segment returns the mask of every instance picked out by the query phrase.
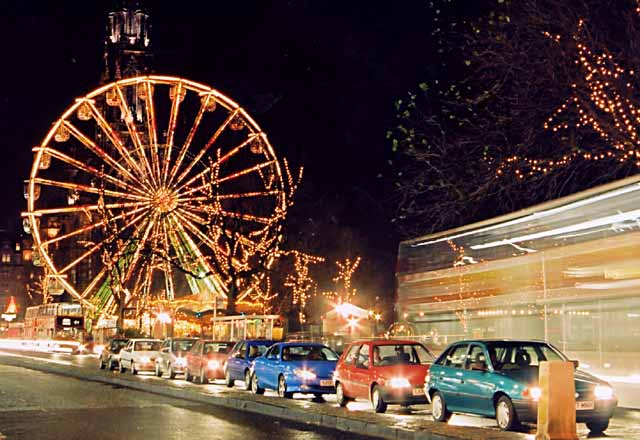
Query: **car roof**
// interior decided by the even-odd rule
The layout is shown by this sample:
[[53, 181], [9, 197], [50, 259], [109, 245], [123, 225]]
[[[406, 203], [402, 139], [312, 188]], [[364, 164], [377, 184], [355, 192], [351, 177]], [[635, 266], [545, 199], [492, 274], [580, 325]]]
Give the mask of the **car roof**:
[[418, 341], [407, 340], [401, 339], [370, 339], [368, 340], [361, 340], [355, 341], [350, 345], [361, 345], [371, 343], [375, 345], [396, 345], [415, 344], [424, 345]]
[[214, 343], [235, 344], [235, 341], [229, 341], [210, 339], [202, 339], [198, 340], [201, 341], [204, 343]]
[[252, 343], [265, 343], [263, 342], [270, 343], [275, 343], [276, 341], [268, 339], [244, 339], [246, 340], [242, 340], [239, 342]]
[[295, 341], [292, 341], [288, 342], [282, 342], [278, 344], [282, 346], [284, 347], [289, 346], [312, 346], [327, 347], [324, 344], [316, 342]]
[[128, 340], [134, 342], [146, 341], [157, 342], [162, 342], [162, 341], [158, 339], [148, 338], [132, 338]]
[[195, 341], [200, 339], [196, 337], [185, 337], [183, 338], [167, 338], [167, 340], [176, 341]]

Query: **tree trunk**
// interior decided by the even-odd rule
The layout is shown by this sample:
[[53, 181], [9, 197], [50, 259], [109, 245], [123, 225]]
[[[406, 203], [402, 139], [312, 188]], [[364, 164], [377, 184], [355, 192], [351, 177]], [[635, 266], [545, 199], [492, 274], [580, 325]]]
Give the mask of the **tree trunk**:
[[124, 313], [125, 309], [124, 298], [117, 298], [116, 300], [118, 305], [117, 312], [118, 313], [117, 318], [117, 329], [118, 335], [124, 335]]
[[236, 315], [236, 304], [237, 288], [235, 280], [232, 279], [232, 282], [230, 283], [227, 300], [227, 305], [226, 312], [227, 316]]

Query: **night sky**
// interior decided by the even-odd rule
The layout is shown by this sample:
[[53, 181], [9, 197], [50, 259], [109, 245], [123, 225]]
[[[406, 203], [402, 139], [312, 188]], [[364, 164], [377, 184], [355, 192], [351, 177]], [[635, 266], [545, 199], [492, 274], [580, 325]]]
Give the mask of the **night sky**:
[[[379, 260], [386, 269], [384, 290], [391, 287], [397, 242], [385, 203], [385, 180], [376, 176], [387, 172], [391, 151], [384, 134], [394, 120], [394, 101], [416, 87], [428, 70], [428, 9], [426, 1], [323, 1], [319, 0], [202, 2], [185, 0], [178, 2], [147, 2], [152, 21], [152, 46], [155, 54], [154, 73], [182, 76], [215, 87], [248, 109], [266, 132], [279, 155], [306, 169], [299, 197], [315, 209], [293, 214], [308, 217], [323, 216], [356, 232], [362, 239], [353, 252]], [[107, 11], [112, 10], [118, 1], [72, 1], [42, 2], [19, 0], [0, 7], [0, 39], [2, 46], [0, 101], [0, 141], [5, 157], [0, 175], [2, 191], [2, 225], [18, 233], [19, 212], [25, 208], [21, 182], [30, 171], [31, 147], [38, 144], [53, 122], [74, 99], [99, 86]]]

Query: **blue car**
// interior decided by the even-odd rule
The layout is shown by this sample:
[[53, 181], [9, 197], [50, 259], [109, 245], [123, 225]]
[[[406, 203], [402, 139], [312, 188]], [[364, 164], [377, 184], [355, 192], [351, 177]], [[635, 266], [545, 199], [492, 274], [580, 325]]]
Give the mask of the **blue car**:
[[263, 394], [266, 389], [277, 390], [279, 396], [285, 398], [291, 398], [294, 392], [314, 394], [319, 399], [321, 395], [336, 393], [333, 381], [333, 374], [339, 357], [333, 350], [326, 346], [318, 343], [287, 342], [272, 345], [263, 356], [259, 357], [254, 361], [251, 379], [251, 389], [256, 394]]
[[252, 362], [258, 357], [264, 354], [267, 350], [275, 341], [259, 339], [253, 340], [240, 340], [232, 349], [224, 367], [225, 381], [227, 387], [233, 387], [236, 380], [244, 381], [244, 386], [247, 391], [251, 389], [250, 371]]
[[[447, 421], [453, 412], [472, 414], [496, 418], [498, 426], [504, 430], [514, 429], [522, 422], [536, 422], [538, 401], [541, 395], [538, 382], [539, 364], [543, 361], [570, 361], [567, 357], [554, 347], [544, 341], [526, 340], [470, 340], [455, 343], [449, 346], [432, 365], [425, 381], [426, 392], [432, 403], [432, 415], [435, 421]], [[574, 387], [576, 400], [576, 422], [585, 423], [591, 432], [600, 433], [607, 429], [610, 419], [617, 404], [617, 399], [611, 386], [606, 382], [584, 371], [576, 370], [574, 374]]]

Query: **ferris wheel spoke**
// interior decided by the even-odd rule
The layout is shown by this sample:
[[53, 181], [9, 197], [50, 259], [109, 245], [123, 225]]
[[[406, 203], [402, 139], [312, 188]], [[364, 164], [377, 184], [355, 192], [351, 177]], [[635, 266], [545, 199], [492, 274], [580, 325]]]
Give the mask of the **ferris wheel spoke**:
[[213, 145], [220, 135], [226, 128], [239, 112], [241, 108], [237, 108], [231, 112], [222, 124], [212, 136], [209, 140], [189, 164], [185, 170], [180, 174], [175, 183], [178, 184], [188, 175], [193, 167], [201, 160], [212, 145]]
[[[172, 264], [167, 257], [167, 259], [165, 262], [165, 283], [166, 295], [169, 300], [175, 300], [175, 294], [173, 276], [173, 271]], [[167, 225], [168, 220], [163, 219], [162, 224], [162, 233], [164, 248], [168, 254], [170, 248], [168, 236]]]
[[65, 120], [64, 124], [77, 139], [88, 149], [115, 169], [117, 169], [122, 175], [127, 177], [131, 181], [137, 182], [138, 184], [142, 185], [142, 181], [125, 168], [117, 161], [113, 158], [71, 123]]
[[127, 283], [130, 279], [137, 265], [140, 256], [140, 252], [144, 245], [147, 241], [150, 233], [156, 222], [155, 223], [156, 216], [152, 216], [149, 220], [146, 228], [142, 238], [137, 245], [131, 260], [127, 268], [127, 272], [122, 282], [123, 285]]
[[130, 200], [147, 201], [149, 197], [105, 189], [97, 188], [90, 186], [75, 183], [63, 182], [37, 177], [32, 180], [38, 184], [80, 191], [82, 192], [101, 195], [102, 194], [108, 196]]
[[[107, 220], [102, 220], [102, 221], [94, 223], [60, 236], [48, 240], [42, 243], [43, 246], [62, 241], [80, 234], [85, 233], [105, 224]], [[132, 211], [127, 211], [113, 217], [110, 217], [110, 220], [118, 220], [128, 216], [132, 216], [141, 211], [147, 208], [148, 204], [145, 203], [143, 206]], [[107, 209], [114, 209], [126, 207], [121, 205], [134, 205], [132, 204], [111, 204], [104, 207]], [[87, 207], [87, 211], [90, 210], [99, 209], [98, 205]], [[53, 211], [51, 210], [42, 210], [34, 212], [35, 213], [45, 211]], [[138, 203], [134, 204], [138, 206]]]
[[225, 200], [230, 199], [251, 198], [266, 197], [278, 195], [280, 191], [276, 190], [260, 191], [241, 193], [218, 194], [210, 196], [185, 197], [197, 192], [205, 190], [210, 184], [204, 184], [197, 187], [192, 188], [188, 191], [180, 194], [180, 195], [177, 199], [178, 202], [202, 202], [210, 200]]
[[[92, 255], [96, 252], [104, 247], [107, 241], [103, 241], [96, 244], [83, 254], [74, 260], [66, 266], [61, 270], [60, 269], [59, 274], [63, 274], [70, 270], [86, 258]], [[146, 213], [144, 213], [129, 222], [120, 232], [123, 232], [143, 218], [144, 218]], [[114, 239], [116, 234], [114, 232], [107, 240]], [[118, 249], [116, 255], [120, 253], [122, 249]], [[128, 243], [124, 243], [123, 247], [128, 245]]]
[[152, 170], [149, 162], [146, 156], [144, 146], [137, 128], [134, 117], [132, 113], [126, 98], [121, 88], [118, 85], [114, 86], [116, 91], [120, 108], [124, 116], [124, 120], [135, 150], [139, 159], [148, 173], [149, 179], [150, 180], [157, 183], [155, 179], [155, 175]]
[[184, 84], [180, 81], [175, 87], [176, 89], [173, 95], [172, 105], [169, 118], [168, 129], [166, 139], [166, 151], [163, 157], [163, 166], [162, 181], [166, 184], [168, 181], [169, 171], [169, 167], [174, 140], [180, 105], [183, 99], [183, 94], [186, 90], [183, 92]]
[[99, 176], [120, 188], [131, 192], [135, 192], [139, 194], [145, 194], [144, 192], [120, 179], [118, 179], [95, 168], [85, 164], [55, 149], [50, 148], [41, 148], [37, 147], [32, 150], [37, 151], [42, 150], [47, 154], [60, 160], [92, 176]]
[[247, 168], [224, 177], [217, 180], [217, 184], [227, 181], [232, 180], [237, 178], [262, 169], [271, 166], [275, 161], [268, 161], [263, 163]]
[[158, 149], [157, 128], [155, 110], [153, 98], [153, 89], [151, 80], [144, 81], [144, 86], [146, 93], [145, 106], [147, 118], [147, 128], [149, 140], [151, 159], [152, 163], [151, 165], [159, 176]]
[[110, 141], [114, 147], [122, 157], [131, 169], [136, 171], [140, 179], [150, 185], [149, 176], [140, 167], [137, 162], [131, 155], [128, 149], [110, 124], [106, 120], [92, 102], [88, 102], [87, 105], [89, 105], [92, 111], [92, 113], [98, 125]]
[[86, 298], [91, 292], [92, 294], [94, 290], [97, 285], [101, 280], [106, 275], [107, 271], [106, 267], [103, 267], [89, 284], [88, 284], [80, 295], [81, 298]]
[[190, 252], [194, 253], [200, 263], [204, 266], [204, 270], [209, 273], [214, 274], [215, 273], [212, 267], [210, 266], [208, 258], [204, 256], [199, 248], [185, 229], [181, 222], [176, 221], [176, 214], [175, 212], [171, 214], [173, 226], [182, 234], [182, 238], [185, 242]]
[[186, 214], [183, 210], [182, 213], [178, 212], [173, 213], [174, 217], [176, 217], [195, 235], [205, 244], [214, 252], [224, 252], [208, 235], [204, 233], [191, 221], [185, 217], [187, 213]]
[[172, 168], [168, 181], [168, 185], [171, 185], [194, 138], [196, 132], [200, 124], [210, 99], [214, 99], [212, 95], [208, 94], [205, 99], [201, 101], [201, 104], [195, 119], [192, 126], [182, 147], [179, 153], [175, 164]]
[[[268, 225], [273, 223], [275, 219], [264, 217], [256, 216], [249, 214], [243, 214], [239, 213], [220, 210], [216, 210], [212, 211], [202, 206], [197, 206], [189, 205], [183, 208], [182, 212], [186, 212], [186, 210], [216, 215], [243, 220], [243, 221]], [[204, 225], [208, 222], [204, 219], [201, 219]], [[192, 212], [189, 214], [194, 215]]]

